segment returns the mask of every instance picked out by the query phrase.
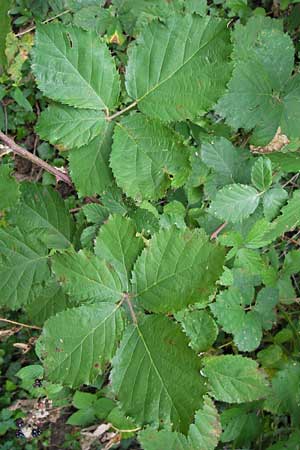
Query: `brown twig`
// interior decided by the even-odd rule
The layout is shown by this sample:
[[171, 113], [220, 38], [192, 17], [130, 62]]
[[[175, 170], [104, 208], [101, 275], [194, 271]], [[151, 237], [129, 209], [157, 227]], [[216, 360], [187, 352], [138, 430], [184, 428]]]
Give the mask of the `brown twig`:
[[222, 224], [211, 234], [210, 239], [213, 240], [211, 239], [216, 239], [221, 231], [227, 226], [227, 222], [225, 222]]
[[111, 121], [128, 111], [133, 108], [137, 105], [137, 101], [135, 101], [123, 109], [110, 116], [107, 116], [106, 119], [107, 121]]
[[31, 325], [29, 325], [22, 323], [14, 321], [0, 317], [0, 321], [3, 322], [11, 324], [20, 326], [26, 328], [40, 330], [43, 328], [37, 326]]
[[0, 130], [0, 139], [16, 154], [17, 154], [23, 158], [28, 160], [34, 164], [42, 168], [46, 171], [54, 175], [58, 181], [62, 181], [69, 185], [69, 186], [73, 186], [72, 182], [68, 175], [64, 173], [58, 169], [52, 166], [38, 157], [22, 147], [15, 143], [13, 139], [10, 138], [2, 132]]
[[[49, 18], [42, 22], [42, 24], [45, 24], [50, 22], [57, 18], [58, 18], [70, 12], [70, 10], [66, 10], [54, 16]], [[20, 37], [30, 32], [35, 30], [36, 26], [37, 25], [35, 25], [28, 28], [23, 31], [18, 33], [14, 36], [19, 37]]]

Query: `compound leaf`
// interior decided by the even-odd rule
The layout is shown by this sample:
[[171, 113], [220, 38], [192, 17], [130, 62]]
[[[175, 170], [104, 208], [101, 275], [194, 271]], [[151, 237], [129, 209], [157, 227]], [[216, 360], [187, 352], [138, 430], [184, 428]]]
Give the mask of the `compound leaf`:
[[175, 15], [167, 20], [165, 24], [155, 20], [148, 25], [142, 32], [135, 43], [129, 50], [129, 57], [126, 75], [126, 85], [129, 95], [138, 102], [139, 109], [147, 115], [168, 121], [191, 119], [210, 109], [223, 92], [230, 75], [231, 69], [228, 59], [231, 49], [228, 30], [225, 21], [211, 17], [202, 18], [196, 15]]
[[187, 432], [189, 425], [192, 421], [196, 409], [200, 407], [205, 389], [202, 376], [200, 374], [200, 360], [197, 356], [188, 346], [188, 341], [185, 335], [181, 332], [180, 327], [164, 316], [145, 316], [139, 325], [129, 326], [126, 330], [120, 346], [113, 361], [112, 384], [124, 412], [135, 419], [138, 424], [150, 424], [154, 426], [164, 426], [168, 428], [172, 427], [177, 431]]
[[112, 358], [116, 350], [118, 342], [122, 335], [124, 325], [122, 315], [119, 307], [110, 303], [102, 303], [95, 305], [90, 305], [73, 308], [57, 314], [46, 322], [39, 344], [39, 352], [43, 360], [47, 376], [52, 381], [75, 387], [85, 384], [92, 384], [104, 368], [106, 363]]
[[161, 231], [152, 238], [148, 247], [143, 250], [136, 263], [133, 272], [133, 290], [137, 297], [138, 301], [146, 310], [156, 312], [176, 312], [193, 303], [206, 301], [208, 297], [213, 291], [214, 285], [221, 273], [224, 260], [224, 249], [209, 242], [203, 230], [182, 230], [172, 227]]
[[35, 50], [34, 48], [32, 69], [37, 81], [38, 86], [45, 95], [52, 99], [68, 105], [83, 108], [99, 110], [104, 110], [112, 108], [116, 105], [119, 94], [119, 79], [113, 59], [105, 43], [102, 42], [95, 31], [84, 31], [79, 28], [72, 26], [67, 27], [57, 22], [46, 25], [37, 26]]

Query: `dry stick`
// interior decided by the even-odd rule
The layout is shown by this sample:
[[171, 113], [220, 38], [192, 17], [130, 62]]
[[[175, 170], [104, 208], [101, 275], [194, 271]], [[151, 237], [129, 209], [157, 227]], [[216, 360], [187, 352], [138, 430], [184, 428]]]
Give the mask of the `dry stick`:
[[32, 329], [41, 330], [42, 328], [37, 326], [31, 325], [33, 326], [18, 322], [3, 318], [0, 317], [0, 321], [3, 322], [9, 323], [10, 324], [17, 325], [23, 327]]
[[107, 116], [106, 119], [107, 121], [111, 121], [118, 117], [124, 113], [135, 107], [137, 105], [137, 101], [135, 101], [132, 103], [122, 110], [121, 110], [110, 116]]
[[211, 239], [216, 239], [220, 232], [227, 226], [227, 222], [225, 222], [222, 224], [211, 234], [210, 239], [213, 240]]
[[16, 154], [30, 161], [34, 164], [42, 168], [46, 171], [54, 175], [56, 179], [64, 182], [70, 186], [73, 186], [72, 182], [68, 175], [63, 173], [58, 169], [52, 166], [27, 150], [17, 144], [10, 138], [6, 135], [0, 131], [0, 139]]
[[[49, 18], [42, 22], [42, 24], [45, 24], [54, 20], [55, 19], [60, 17], [70, 12], [70, 10], [66, 10], [54, 16]], [[16, 34], [15, 36], [18, 37], [22, 36], [36, 29], [36, 25], [33, 26], [23, 31]]]

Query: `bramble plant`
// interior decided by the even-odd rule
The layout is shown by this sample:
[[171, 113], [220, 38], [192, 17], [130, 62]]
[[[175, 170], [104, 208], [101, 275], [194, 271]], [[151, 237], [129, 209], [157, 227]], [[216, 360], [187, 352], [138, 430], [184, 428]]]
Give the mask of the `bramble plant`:
[[[228, 22], [228, 18], [239, 14], [231, 1], [227, 17], [216, 7], [208, 11], [206, 2], [193, 0], [157, 1], [118, 0], [111, 2], [90, 2], [67, 18], [36, 26], [32, 55], [31, 71], [48, 107], [42, 110], [35, 128], [40, 139], [51, 143], [42, 149], [58, 151], [68, 166], [62, 169], [38, 157], [19, 153], [23, 151], [1, 131], [0, 137], [6, 145], [57, 177], [48, 183], [18, 182], [12, 175], [12, 166], [8, 157], [0, 167], [0, 305], [13, 311], [22, 309], [30, 324], [43, 327], [35, 348], [41, 363], [26, 387], [44, 395], [66, 387], [78, 390], [84, 385], [100, 388], [102, 395], [76, 393], [73, 402], [78, 411], [68, 420], [71, 425], [86, 425], [98, 418], [112, 424], [125, 438], [135, 436], [144, 450], [209, 450], [225, 448], [294, 449], [299, 444], [300, 392], [300, 342], [297, 306], [298, 296], [300, 200], [298, 185], [300, 128], [300, 76], [298, 72], [298, 50], [280, 20], [264, 16], [261, 11], [241, 6], [240, 20]], [[274, 445], [273, 432], [284, 416], [285, 428], [278, 433], [282, 446]], [[69, 185], [69, 193], [62, 196], [57, 183]], [[35, 427], [31, 436], [38, 437], [41, 431]]]

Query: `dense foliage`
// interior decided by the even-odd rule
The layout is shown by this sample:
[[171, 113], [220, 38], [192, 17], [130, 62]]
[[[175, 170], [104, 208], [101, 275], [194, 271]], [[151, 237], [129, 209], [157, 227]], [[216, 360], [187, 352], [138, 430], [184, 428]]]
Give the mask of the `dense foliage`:
[[[299, 50], [300, 9], [296, 2], [254, 4], [246, 1], [164, 0], [94, 0], [4, 1], [0, 5], [2, 25], [0, 31], [1, 98], [0, 121], [2, 148], [0, 171], [0, 303], [3, 315], [18, 328], [0, 331], [4, 340], [22, 337], [31, 356], [13, 368], [13, 383], [21, 383], [23, 397], [49, 401], [58, 409], [74, 407], [67, 424], [80, 428], [99, 423], [102, 431], [81, 448], [141, 448], [145, 450], [282, 449], [297, 450], [300, 440], [300, 366], [299, 285], [300, 259], [299, 245], [300, 205], [299, 181], [300, 161], [300, 99]], [[0, 436], [15, 427], [17, 438], [40, 439], [41, 429], [31, 419], [29, 435], [18, 406], [9, 408], [13, 400], [10, 395], [4, 399]], [[12, 157], [7, 133], [38, 155], [37, 164], [22, 176], [18, 169], [19, 159]], [[78, 448], [76, 439], [60, 448]], [[3, 353], [10, 351], [7, 341]]]

